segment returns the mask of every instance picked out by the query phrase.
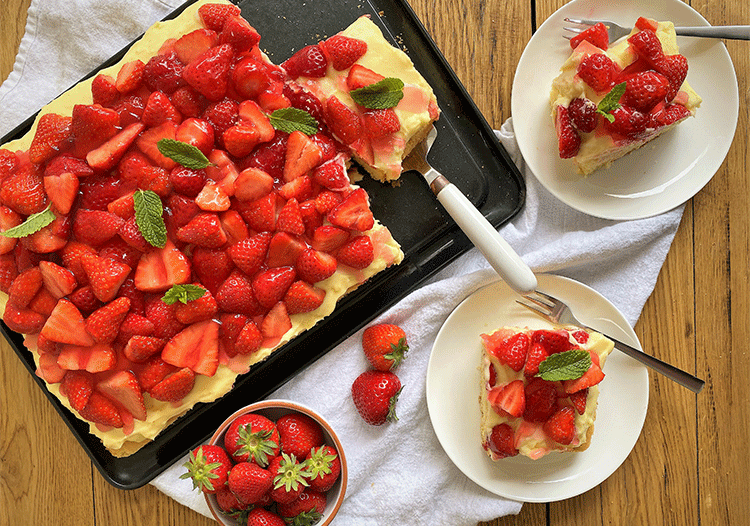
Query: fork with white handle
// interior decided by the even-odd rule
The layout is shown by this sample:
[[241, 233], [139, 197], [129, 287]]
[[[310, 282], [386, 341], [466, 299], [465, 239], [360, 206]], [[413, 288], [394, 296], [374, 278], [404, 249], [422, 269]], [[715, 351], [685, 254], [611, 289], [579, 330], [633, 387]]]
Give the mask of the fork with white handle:
[[580, 322], [574, 315], [568, 305], [556, 298], [545, 293], [536, 290], [531, 293], [522, 296], [534, 305], [531, 305], [520, 300], [515, 300], [521, 305], [531, 310], [553, 323], [563, 325], [572, 325], [602, 333], [614, 343], [615, 348], [634, 359], [696, 393], [700, 392], [704, 386], [704, 381], [688, 373], [609, 336]]
[[[677, 35], [685, 36], [709, 38], [739, 40], [750, 40], [750, 26], [746, 25], [738, 25], [734, 26], [707, 26], [685, 27], [675, 27], [675, 31]], [[623, 27], [610, 21], [605, 20], [579, 19], [565, 17], [564, 21], [583, 26], [592, 26], [602, 22], [607, 29], [610, 43], [611, 43], [630, 33], [632, 28]], [[580, 33], [587, 29], [587, 27], [565, 27], [562, 29], [575, 33]]]

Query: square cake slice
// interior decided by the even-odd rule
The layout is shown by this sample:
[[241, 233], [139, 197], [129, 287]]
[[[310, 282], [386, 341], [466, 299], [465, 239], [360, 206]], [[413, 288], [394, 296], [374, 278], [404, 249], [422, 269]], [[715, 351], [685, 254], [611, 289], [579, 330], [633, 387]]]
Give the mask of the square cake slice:
[[593, 432], [599, 393], [598, 385], [604, 377], [603, 368], [607, 357], [613, 348], [613, 343], [601, 334], [572, 327], [533, 330], [528, 328], [504, 327], [489, 334], [481, 334], [482, 354], [480, 372], [481, 445], [492, 460], [521, 455], [537, 460], [553, 451], [583, 451], [589, 446]]

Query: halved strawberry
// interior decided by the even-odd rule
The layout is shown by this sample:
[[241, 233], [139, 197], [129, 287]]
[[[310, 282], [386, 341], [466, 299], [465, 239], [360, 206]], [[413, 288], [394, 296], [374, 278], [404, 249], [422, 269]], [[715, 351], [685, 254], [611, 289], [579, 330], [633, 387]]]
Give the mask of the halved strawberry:
[[232, 46], [228, 44], [223, 44], [209, 49], [194, 59], [183, 71], [183, 78], [197, 91], [211, 101], [219, 101], [223, 99], [227, 91], [231, 63], [234, 55]]
[[72, 118], [52, 113], [46, 113], [39, 118], [36, 131], [28, 150], [30, 161], [35, 164], [41, 164], [52, 158], [60, 152], [68, 147], [71, 137], [71, 130]]
[[234, 183], [235, 190], [234, 194], [236, 198], [242, 201], [253, 201], [269, 194], [273, 188], [274, 180], [267, 172], [257, 168], [250, 167], [240, 172]]
[[81, 411], [86, 405], [94, 389], [94, 378], [92, 374], [86, 371], [72, 370], [66, 372], [60, 387], [61, 391], [67, 398], [72, 407], [77, 411]]
[[150, 333], [142, 335], [150, 335], [160, 338], [169, 339], [173, 337], [185, 328], [185, 325], [180, 322], [176, 316], [176, 312], [177, 304], [166, 305], [162, 300], [159, 294], [150, 296], [146, 301], [145, 310], [145, 316], [153, 325], [153, 329]]
[[124, 94], [130, 93], [138, 89], [141, 85], [145, 68], [145, 63], [139, 59], [137, 59], [132, 61], [125, 63], [118, 72], [116, 78], [115, 85], [119, 93]]
[[93, 79], [91, 87], [93, 102], [96, 104], [107, 105], [115, 101], [120, 95], [119, 91], [117, 91], [115, 79], [108, 75], [102, 74], [98, 74]]
[[3, 316], [3, 320], [10, 330], [23, 334], [34, 334], [39, 333], [45, 324], [46, 318], [42, 315], [30, 309], [22, 307], [17, 307], [10, 303], [6, 304]]
[[174, 168], [178, 164], [173, 160], [165, 156], [160, 152], [157, 144], [162, 139], [175, 139], [177, 125], [171, 121], [166, 121], [158, 126], [146, 129], [136, 140], [137, 147], [156, 165], [167, 170]]
[[219, 35], [219, 44], [230, 44], [235, 51], [239, 53], [245, 52], [258, 45], [261, 37], [257, 31], [241, 16], [231, 16], [227, 18]]
[[288, 330], [292, 328], [292, 324], [287, 311], [286, 306], [282, 300], [272, 307], [270, 311], [264, 317], [260, 325], [260, 329], [264, 339], [262, 347], [273, 347], [278, 344], [281, 338]]
[[81, 258], [81, 264], [96, 297], [103, 302], [108, 302], [115, 298], [120, 287], [127, 277], [131, 270], [129, 266], [109, 258], [92, 255], [88, 254], [84, 254]]
[[70, 211], [73, 203], [78, 194], [79, 184], [78, 178], [73, 173], [65, 172], [59, 175], [53, 176], [49, 176], [45, 175], [43, 179], [44, 188], [54, 209], [60, 214], [67, 215]]
[[272, 192], [267, 195], [254, 201], [246, 202], [238, 202], [235, 207], [247, 224], [249, 228], [258, 232], [274, 232], [276, 225], [276, 220], [277, 214], [283, 204], [279, 202], [278, 195]]
[[358, 270], [368, 267], [374, 261], [374, 248], [370, 237], [366, 235], [360, 235], [354, 237], [340, 247], [336, 253], [336, 257], [339, 262]]
[[311, 246], [313, 249], [324, 252], [331, 253], [343, 245], [349, 238], [349, 232], [341, 228], [330, 225], [322, 225], [314, 230]]
[[342, 190], [348, 188], [350, 181], [346, 169], [344, 155], [339, 155], [331, 159], [316, 167], [312, 174], [313, 180], [326, 188], [333, 190]]
[[296, 272], [293, 267], [279, 267], [275, 268], [270, 268], [257, 274], [253, 279], [252, 284], [253, 292], [259, 304], [267, 309], [272, 308], [275, 304], [282, 300], [289, 287], [295, 280], [296, 276]]
[[253, 275], [258, 271], [265, 260], [272, 235], [267, 233], [261, 233], [245, 239], [229, 247], [228, 253], [235, 265], [248, 275]]
[[305, 174], [298, 177], [284, 184], [277, 190], [280, 196], [287, 200], [294, 198], [297, 202], [303, 202], [312, 197], [316, 189], [314, 184], [310, 176]]
[[[3, 232], [22, 223], [22, 219], [20, 215], [6, 206], [0, 206], [0, 231]], [[0, 239], [0, 254], [6, 254], [12, 251], [19, 240], [13, 237], [8, 237], [2, 236]]]
[[514, 380], [505, 385], [492, 388], [488, 393], [488, 400], [495, 411], [502, 415], [504, 412], [514, 417], [519, 417], [523, 415], [526, 405], [524, 389], [524, 384], [522, 380]]
[[50, 315], [56, 306], [57, 300], [46, 288], [42, 288], [29, 303], [28, 308], [46, 317]]
[[305, 227], [303, 223], [298, 201], [294, 198], [290, 198], [284, 205], [279, 212], [277, 219], [276, 227], [278, 231], [296, 235], [302, 235], [305, 231]]
[[250, 154], [259, 142], [259, 133], [254, 124], [246, 122], [241, 122], [226, 130], [222, 135], [222, 140], [227, 151], [234, 156], [239, 158], [244, 157]]
[[171, 121], [178, 124], [182, 121], [182, 117], [173, 105], [169, 98], [163, 93], [159, 91], [154, 91], [149, 95], [141, 118], [143, 123], [150, 127], [158, 126], [167, 121]]
[[587, 29], [576, 35], [570, 39], [571, 48], [574, 49], [584, 40], [588, 41], [591, 44], [603, 50], [607, 50], [609, 45], [609, 37], [607, 27], [601, 22], [587, 28]]
[[164, 339], [151, 336], [133, 335], [128, 341], [123, 351], [124, 356], [134, 363], [141, 363], [147, 361], [151, 356], [155, 355], [161, 351], [165, 345], [167, 341]]
[[197, 373], [207, 376], [213, 376], [218, 366], [218, 338], [219, 324], [213, 320], [206, 320], [188, 326], [169, 341], [162, 351], [161, 356], [164, 361], [177, 367], [187, 367]]
[[195, 382], [195, 374], [190, 368], [184, 367], [168, 375], [148, 391], [151, 397], [157, 400], [168, 402], [179, 402], [192, 390]]
[[287, 150], [283, 172], [284, 181], [291, 181], [303, 175], [318, 165], [322, 159], [322, 153], [319, 147], [305, 134], [299, 131], [294, 131], [289, 135], [287, 146]]
[[271, 123], [269, 118], [260, 106], [254, 100], [243, 100], [239, 106], [238, 113], [240, 121], [249, 122], [254, 125], [258, 132], [258, 138], [259, 142], [267, 142], [273, 139], [276, 133], [274, 128]]
[[156, 328], [153, 322], [145, 316], [134, 312], [128, 313], [120, 326], [117, 342], [119, 344], [126, 344], [132, 336], [137, 335], [150, 336], [155, 332]]
[[526, 407], [523, 415], [524, 419], [530, 422], [543, 422], [553, 414], [555, 410], [557, 401], [557, 390], [555, 385], [540, 378], [534, 378], [529, 381], [525, 388], [525, 395]]
[[130, 310], [131, 302], [127, 297], [120, 297], [94, 311], [86, 320], [85, 325], [86, 330], [93, 338], [98, 343], [112, 343], [117, 337], [120, 326]]
[[197, 29], [180, 37], [174, 44], [174, 50], [178, 58], [184, 64], [189, 64], [204, 52], [218, 44], [218, 35], [216, 31], [209, 29]]
[[103, 171], [109, 170], [115, 166], [138, 136], [145, 127], [144, 123], [138, 122], [134, 122], [126, 127], [116, 135], [97, 148], [89, 152], [86, 156], [86, 160], [89, 165], [96, 170]]
[[237, 333], [233, 343], [233, 349], [236, 354], [247, 355], [251, 354], [258, 350], [261, 346], [263, 341], [263, 337], [260, 330], [252, 320], [248, 319]]
[[[209, 155], [214, 145], [215, 132], [213, 126], [205, 120], [193, 117], [189, 117], [182, 121], [177, 128], [175, 132], [175, 139], [182, 142], [193, 145], [206, 155]], [[181, 111], [185, 117], [187, 115]]]
[[357, 188], [329, 213], [327, 217], [330, 223], [341, 228], [360, 232], [370, 230], [374, 225], [374, 218], [369, 206], [369, 199], [366, 191], [362, 188]]
[[558, 153], [560, 158], [564, 159], [573, 157], [577, 155], [581, 144], [581, 138], [575, 127], [573, 126], [571, 117], [568, 109], [562, 106], [558, 106], [555, 116], [555, 126], [558, 139]]
[[169, 178], [172, 185], [173, 191], [189, 197], [194, 198], [199, 194], [205, 185], [206, 177], [206, 170], [197, 170], [178, 165], [170, 171]]
[[137, 289], [146, 292], [159, 292], [167, 290], [174, 285], [189, 283], [191, 275], [191, 269], [189, 261], [186, 257], [171, 241], [167, 241], [165, 247], [152, 249], [141, 257], [135, 272], [135, 284]]
[[213, 213], [199, 213], [186, 225], [178, 229], [176, 238], [183, 242], [188, 243], [207, 248], [218, 248], [226, 244], [227, 238], [217, 214]]
[[335, 70], [342, 71], [352, 67], [353, 64], [367, 52], [367, 45], [364, 41], [340, 35], [334, 35], [320, 44], [323, 50], [328, 56], [331, 64]]
[[326, 102], [326, 121], [333, 132], [344, 144], [351, 144], [362, 136], [362, 125], [361, 118], [358, 114], [343, 103], [335, 95], [328, 98]]
[[327, 68], [328, 62], [319, 45], [308, 45], [295, 53], [288, 59], [281, 64], [282, 67], [293, 80], [301, 76], [317, 78], [325, 76]]
[[374, 84], [384, 79], [384, 77], [370, 69], [358, 64], [354, 64], [351, 68], [346, 79], [347, 86], [350, 91]]
[[262, 312], [262, 310], [253, 292], [251, 280], [239, 270], [235, 270], [230, 275], [222, 284], [217, 292], [216, 297], [218, 303], [221, 309], [226, 312], [244, 314], [249, 316], [253, 316]]
[[550, 354], [546, 347], [535, 341], [534, 343], [530, 345], [524, 369], [524, 374], [529, 377], [535, 376], [539, 371], [539, 364], [545, 360]]
[[207, 289], [202, 297], [191, 301], [185, 304], [179, 302], [175, 304], [175, 317], [182, 323], [188, 325], [200, 321], [206, 320], [214, 317], [218, 311], [218, 305], [216, 300], [213, 296]]
[[300, 255], [306, 248], [306, 244], [297, 236], [283, 231], [279, 231], [273, 235], [269, 244], [266, 260], [266, 265], [271, 268], [277, 267], [294, 266]]
[[44, 188], [43, 179], [39, 172], [31, 166], [21, 166], [17, 171], [6, 178], [2, 183], [2, 188], [0, 188], [0, 201], [18, 214], [25, 216], [40, 212], [46, 208], [48, 201]]
[[116, 135], [119, 130], [120, 122], [120, 116], [112, 109], [103, 107], [98, 104], [86, 105], [78, 104], [73, 107], [71, 127], [73, 142], [73, 151], [76, 156], [82, 158], [91, 150], [100, 146], [106, 141]]
[[496, 425], [492, 429], [488, 442], [485, 447], [489, 449], [499, 458], [505, 458], [518, 455], [518, 450], [515, 446], [515, 434], [512, 428], [506, 423]]
[[[195, 202], [201, 210], [212, 212], [220, 212], [228, 210], [231, 206], [230, 196], [226, 193], [221, 184], [207, 182], [196, 197]], [[234, 185], [228, 185], [230, 188]]]
[[324, 301], [326, 294], [326, 290], [314, 286], [304, 281], [298, 280], [291, 284], [283, 299], [287, 309], [288, 314], [293, 314], [309, 312], [318, 308]]
[[334, 274], [337, 268], [337, 261], [335, 257], [325, 252], [312, 248], [308, 248], [298, 257], [296, 265], [298, 274], [301, 279], [309, 283], [313, 284], [328, 278]]
[[92, 422], [110, 427], [117, 428], [123, 427], [123, 422], [118, 409], [113, 402], [99, 392], [94, 391], [91, 395], [85, 407], [78, 412], [85, 419]]
[[124, 408], [137, 420], [145, 420], [147, 413], [141, 387], [134, 373], [130, 371], [119, 371], [107, 376], [96, 384], [96, 389], [115, 402]]
[[230, 274], [235, 267], [226, 249], [208, 249], [199, 247], [195, 247], [192, 252], [192, 257], [191, 261], [193, 274], [201, 284], [215, 295], [216, 292], [221, 284]]
[[79, 242], [95, 247], [101, 245], [115, 236], [118, 232], [125, 222], [121, 217], [103, 210], [92, 210], [80, 209], [76, 212], [72, 227], [74, 235]]
[[120, 125], [125, 128], [135, 123], [139, 123], [142, 115], [145, 104], [142, 98], [137, 95], [129, 95], [118, 100], [112, 107], [118, 114], [120, 117]]
[[[146, 88], [153, 92], [159, 92], [169, 95], [187, 84], [182, 77], [185, 62], [181, 60], [177, 52], [178, 48], [177, 41], [175, 41], [171, 49], [165, 49], [155, 56], [150, 59], [146, 64], [143, 74], [143, 82]], [[179, 48], [180, 52], [184, 48]]]
[[391, 135], [399, 131], [401, 127], [400, 121], [393, 108], [377, 109], [365, 111], [362, 115], [363, 128], [366, 135], [373, 140]]
[[271, 81], [266, 64], [252, 56], [248, 56], [239, 60], [235, 66], [232, 73], [232, 84], [239, 95], [247, 99], [246, 102], [250, 99], [256, 99], [261, 92], [268, 86]]
[[569, 395], [570, 400], [572, 404], [575, 408], [578, 414], [583, 414], [586, 409], [587, 400], [588, 396], [588, 388], [586, 388]]
[[501, 334], [496, 338], [494, 334], [489, 336], [481, 335], [490, 353], [497, 357], [501, 362], [507, 365], [515, 371], [520, 371], [524, 366], [530, 346], [531, 340], [526, 333], [520, 332], [506, 338]]
[[74, 304], [66, 299], [60, 299], [49, 317], [42, 328], [41, 333], [44, 337], [55, 342], [81, 346], [89, 346], [94, 344], [93, 338], [86, 332], [84, 319], [80, 312]]
[[71, 271], [54, 263], [47, 261], [40, 261], [39, 268], [45, 286], [55, 299], [59, 299], [71, 293], [77, 286], [77, 282], [75, 277]]
[[566, 406], [559, 409], [543, 424], [542, 428], [549, 438], [559, 443], [567, 445], [571, 444], [576, 435], [574, 408]]
[[563, 382], [563, 387], [566, 393], [574, 393], [593, 386], [597, 384], [603, 380], [605, 376], [599, 365], [593, 362], [589, 369], [580, 378], [572, 380], [567, 380]]
[[226, 20], [230, 17], [240, 15], [241, 11], [238, 6], [229, 4], [214, 4], [210, 3], [201, 6], [198, 10], [198, 13], [201, 20], [206, 27], [217, 32], [221, 31]]

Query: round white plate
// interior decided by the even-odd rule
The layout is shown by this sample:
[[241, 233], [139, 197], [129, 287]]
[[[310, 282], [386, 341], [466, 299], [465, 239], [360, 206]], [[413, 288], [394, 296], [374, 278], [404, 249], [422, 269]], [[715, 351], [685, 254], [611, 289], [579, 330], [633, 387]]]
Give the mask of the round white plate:
[[520, 150], [530, 169], [545, 188], [563, 202], [584, 213], [607, 219], [624, 220], [648, 217], [670, 210], [691, 198], [713, 177], [725, 158], [733, 139], [739, 112], [738, 84], [732, 61], [723, 43], [714, 39], [678, 37], [680, 52], [687, 57], [689, 65], [687, 81], [704, 100], [695, 117], [689, 118], [674, 129], [610, 165], [586, 177], [579, 175], [570, 159], [559, 159], [556, 134], [549, 106], [549, 94], [552, 81], [571, 52], [562, 28], [572, 25], [563, 21], [564, 17], [606, 19], [630, 28], [639, 16], [672, 21], [677, 25], [692, 26], [708, 25], [708, 21], [681, 0], [574, 0], [557, 11], [542, 24], [530, 40], [517, 66], [512, 91], [512, 109], [513, 125]]
[[[500, 496], [523, 502], [551, 502], [566, 499], [583, 493], [601, 483], [621, 465], [630, 453], [640, 434], [647, 412], [649, 388], [647, 368], [615, 350], [610, 355], [604, 367], [605, 378], [600, 385], [600, 395], [594, 434], [589, 449], [578, 453], [552, 453], [538, 460], [518, 456], [494, 462], [486, 455], [480, 443], [479, 368], [481, 361], [480, 334], [491, 332], [503, 326], [550, 327], [549, 323], [516, 303], [517, 295], [501, 280], [475, 292], [461, 303], [446, 320], [435, 341], [428, 366], [426, 381], [426, 395], [429, 414], [439, 442], [451, 460], [465, 475], [485, 489]], [[607, 300], [592, 289], [570, 279], [552, 275], [538, 275], [539, 289], [568, 303], [582, 322], [592, 324], [624, 342], [641, 349], [636, 336], [620, 312]]]

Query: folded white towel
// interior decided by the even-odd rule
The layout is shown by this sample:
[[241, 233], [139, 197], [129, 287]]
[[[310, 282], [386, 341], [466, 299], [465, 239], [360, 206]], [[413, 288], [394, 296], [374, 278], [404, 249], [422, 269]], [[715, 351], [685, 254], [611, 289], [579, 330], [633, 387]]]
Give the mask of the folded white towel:
[[[388, 524], [469, 525], [519, 511], [522, 504], [497, 497], [473, 483], [453, 465], [440, 446], [429, 421], [425, 395], [425, 375], [432, 343], [445, 318], [458, 303], [478, 288], [497, 278], [480, 253], [475, 248], [432, 278], [427, 285], [412, 293], [376, 320], [397, 323], [407, 330], [411, 351], [398, 373], [405, 388], [398, 402], [399, 422], [377, 428], [362, 423], [350, 399], [350, 384], [367, 365], [360, 348], [361, 333], [355, 334], [270, 396], [300, 401], [324, 415], [339, 433], [349, 461], [350, 479], [346, 498], [335, 523], [363, 525]], [[526, 169], [514, 139], [510, 119], [497, 134], [525, 177], [528, 193], [523, 211], [500, 232], [535, 271], [561, 274], [591, 286], [615, 304], [633, 325], [653, 288], [680, 221], [684, 207], [647, 219], [631, 221], [609, 221], [587, 216], [564, 205], [547, 192]], [[178, 5], [181, 0], [132, 2], [125, 0], [32, 0], [27, 26], [13, 73], [0, 88], [0, 135], [6, 133]], [[183, 458], [153, 481], [153, 485], [177, 501], [205, 515], [210, 516], [202, 496], [181, 476]]]

